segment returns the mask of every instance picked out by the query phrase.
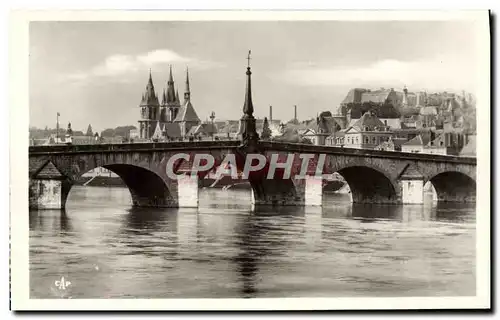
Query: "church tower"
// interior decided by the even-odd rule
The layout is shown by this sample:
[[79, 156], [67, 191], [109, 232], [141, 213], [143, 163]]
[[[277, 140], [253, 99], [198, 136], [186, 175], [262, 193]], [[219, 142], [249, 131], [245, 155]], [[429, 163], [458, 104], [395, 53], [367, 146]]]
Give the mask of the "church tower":
[[186, 70], [186, 80], [185, 84], [186, 84], [184, 95], [184, 102], [177, 116], [174, 121], [179, 124], [181, 134], [184, 138], [187, 135], [191, 128], [200, 124], [201, 122], [191, 102], [190, 95], [189, 73]]
[[150, 139], [153, 134], [156, 124], [160, 117], [160, 105], [158, 99], [156, 95], [150, 69], [149, 77], [145, 92], [143, 93], [140, 105], [141, 112], [141, 116], [139, 122], [139, 130], [140, 138], [145, 139]]
[[176, 118], [179, 111], [180, 105], [180, 103], [176, 97], [176, 95], [172, 73], [172, 68], [170, 65], [169, 78], [167, 85], [166, 95], [165, 99], [166, 113], [168, 115], [166, 121], [171, 122]]

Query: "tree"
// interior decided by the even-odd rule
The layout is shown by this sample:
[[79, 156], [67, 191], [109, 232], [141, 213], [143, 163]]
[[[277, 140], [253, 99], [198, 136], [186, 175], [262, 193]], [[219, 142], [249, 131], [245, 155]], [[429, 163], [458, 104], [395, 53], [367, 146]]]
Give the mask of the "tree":
[[86, 136], [88, 136], [92, 137], [93, 135], [93, 131], [91, 125], [92, 124], [89, 124], [87, 129]]
[[270, 128], [269, 125], [267, 117], [264, 118], [263, 129], [261, 135], [261, 137], [263, 140], [267, 140], [271, 138], [271, 133], [272, 133]]
[[389, 103], [385, 103], [381, 104], [370, 101], [368, 101], [361, 103], [349, 103], [346, 105], [346, 109], [351, 111], [351, 118], [356, 119], [360, 118], [365, 112], [372, 111], [380, 118], [400, 118], [401, 114], [393, 105]]
[[332, 113], [329, 111], [324, 111], [320, 113], [319, 117], [321, 118], [332, 117]]

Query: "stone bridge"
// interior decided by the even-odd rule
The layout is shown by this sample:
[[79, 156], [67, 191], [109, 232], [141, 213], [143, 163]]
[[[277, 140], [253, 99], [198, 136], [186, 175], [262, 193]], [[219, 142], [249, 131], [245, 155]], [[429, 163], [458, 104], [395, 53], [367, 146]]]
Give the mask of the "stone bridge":
[[[330, 147], [260, 141], [256, 129], [251, 88], [251, 71], [248, 65], [243, 115], [240, 124], [241, 141], [216, 141], [99, 145], [73, 145], [35, 146], [29, 148], [29, 190], [30, 208], [63, 208], [72, 185], [86, 172], [97, 167], [103, 167], [112, 171], [121, 177], [130, 190], [134, 206], [155, 207], [196, 207], [198, 203], [198, 179], [202, 179], [211, 168], [187, 176], [180, 180], [169, 177], [166, 172], [168, 162], [179, 153], [191, 154], [191, 160], [195, 154], [211, 154], [215, 159], [213, 166], [220, 166], [227, 155], [233, 155], [238, 169], [242, 170], [247, 155], [263, 155], [266, 159], [267, 165], [247, 176], [253, 191], [252, 199], [255, 205], [322, 205], [322, 177], [314, 173], [338, 173], [344, 177], [350, 187], [353, 203], [423, 203], [423, 185], [429, 181], [434, 185], [440, 201], [475, 201], [476, 185], [476, 159], [459, 157]], [[290, 154], [294, 155], [293, 159], [277, 170], [272, 179], [266, 179], [273, 159], [283, 164]], [[176, 172], [189, 171], [191, 167], [188, 161], [179, 159], [172, 162]], [[304, 175], [306, 179], [299, 179], [304, 154], [310, 154], [313, 158]], [[290, 176], [285, 175], [287, 167], [291, 172]]]
[[[129, 189], [135, 206], [172, 207], [196, 207], [198, 203], [198, 180], [223, 162], [227, 155], [233, 155], [239, 171], [243, 170], [245, 157], [250, 154], [263, 154], [267, 160], [265, 167], [248, 175], [253, 193], [253, 204], [258, 205], [322, 205], [322, 178], [316, 172], [328, 174], [336, 172], [343, 176], [351, 189], [353, 203], [423, 203], [423, 185], [430, 180], [435, 188], [439, 201], [475, 201], [476, 183], [476, 159], [460, 157], [357, 149], [259, 141], [250, 146], [238, 141], [205, 141], [200, 142], [147, 143], [139, 144], [38, 146], [29, 148], [30, 180], [30, 206], [34, 208], [63, 208], [72, 185], [86, 172], [97, 167], [105, 167], [120, 176]], [[192, 172], [192, 160], [196, 154], [210, 154], [215, 160], [214, 165], [204, 171]], [[168, 160], [181, 153], [190, 155], [190, 160], [180, 159], [172, 162], [175, 173], [188, 172], [187, 176], [181, 179], [173, 179], [166, 174]], [[271, 161], [282, 164], [272, 179], [267, 179]], [[300, 175], [304, 160], [300, 155], [306, 154], [311, 158], [307, 167], [305, 180]], [[290, 167], [290, 176], [286, 177], [284, 167]], [[324, 159], [323, 165], [317, 168], [321, 154]], [[291, 154], [292, 160], [285, 166], [286, 160]]]

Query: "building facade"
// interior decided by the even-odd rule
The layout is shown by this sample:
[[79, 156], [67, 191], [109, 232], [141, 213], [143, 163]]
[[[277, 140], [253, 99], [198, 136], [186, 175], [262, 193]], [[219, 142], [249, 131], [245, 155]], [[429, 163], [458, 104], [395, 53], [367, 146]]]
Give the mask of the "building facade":
[[376, 115], [370, 112], [367, 112], [351, 126], [344, 131], [342, 142], [345, 147], [363, 149], [374, 149], [379, 145], [390, 140], [392, 133], [389, 126], [385, 125]]

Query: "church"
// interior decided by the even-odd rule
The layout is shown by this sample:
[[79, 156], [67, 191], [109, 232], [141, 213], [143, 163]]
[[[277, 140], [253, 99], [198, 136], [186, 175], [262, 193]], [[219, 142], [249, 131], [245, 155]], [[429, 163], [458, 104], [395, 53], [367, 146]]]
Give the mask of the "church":
[[189, 71], [186, 69], [186, 76], [184, 96], [183, 102], [181, 103], [178, 92], [175, 88], [172, 72], [172, 67], [170, 66], [169, 78], [161, 96], [161, 104], [155, 90], [152, 78], [150, 71], [148, 82], [140, 103], [140, 118], [139, 122], [138, 135], [140, 139], [155, 140], [180, 140], [186, 137], [192, 128], [201, 124], [201, 122], [191, 102], [191, 96], [189, 78]]

